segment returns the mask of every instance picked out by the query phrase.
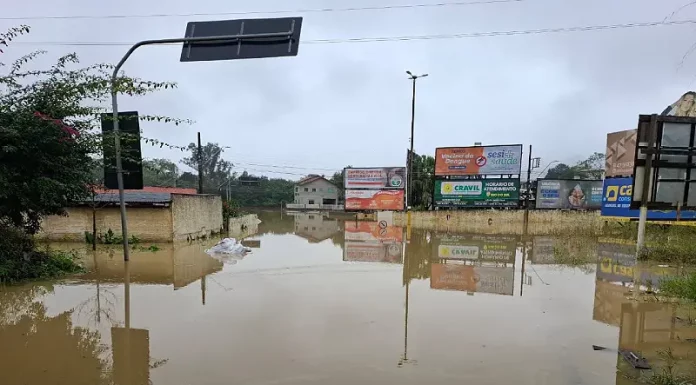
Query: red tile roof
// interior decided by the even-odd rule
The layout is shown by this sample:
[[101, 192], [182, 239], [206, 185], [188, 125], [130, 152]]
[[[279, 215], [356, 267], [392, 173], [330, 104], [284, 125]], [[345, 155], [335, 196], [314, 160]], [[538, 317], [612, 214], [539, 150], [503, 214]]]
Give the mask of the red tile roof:
[[[140, 192], [163, 193], [177, 194], [192, 195], [196, 195], [198, 191], [194, 188], [186, 188], [168, 187], [148, 186], [144, 186], [143, 190], [124, 190], [127, 192]], [[118, 190], [107, 189], [97, 188], [96, 191], [100, 193], [118, 193]]]

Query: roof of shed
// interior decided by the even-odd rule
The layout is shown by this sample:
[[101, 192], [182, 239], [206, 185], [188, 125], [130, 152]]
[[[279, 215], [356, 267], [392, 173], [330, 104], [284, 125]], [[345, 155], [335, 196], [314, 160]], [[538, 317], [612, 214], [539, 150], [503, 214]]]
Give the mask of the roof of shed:
[[[148, 192], [144, 191], [140, 192], [130, 191], [124, 191], [124, 199], [126, 203], [153, 204], [171, 203], [171, 193]], [[100, 193], [95, 195], [95, 201], [101, 203], [119, 203], [119, 196], [117, 192], [115, 193], [108, 192], [110, 193]], [[88, 203], [92, 200], [88, 199], [85, 203]]]

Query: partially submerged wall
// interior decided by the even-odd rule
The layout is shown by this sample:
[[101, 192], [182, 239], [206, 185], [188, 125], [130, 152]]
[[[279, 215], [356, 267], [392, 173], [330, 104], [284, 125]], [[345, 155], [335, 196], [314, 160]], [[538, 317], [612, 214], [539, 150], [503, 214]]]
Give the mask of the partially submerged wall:
[[[92, 233], [93, 208], [89, 207], [71, 207], [66, 209], [67, 216], [46, 216], [41, 224], [41, 231], [36, 235], [38, 239], [58, 241], [85, 242], [85, 232]], [[129, 236], [134, 236], [144, 241], [166, 242], [171, 241], [172, 227], [172, 216], [168, 207], [127, 207], [128, 230]], [[121, 235], [120, 207], [104, 207], [96, 209], [95, 213], [97, 234], [106, 234], [109, 229], [116, 235]]]
[[[462, 211], [443, 211], [411, 212], [411, 227], [429, 230], [500, 234], [523, 234], [524, 228], [524, 210], [464, 210]], [[529, 212], [528, 234], [533, 235], [570, 233], [593, 234], [600, 234], [604, 220], [598, 212], [584, 212], [533, 210]], [[394, 212], [394, 225], [407, 226], [406, 213], [400, 212]]]
[[172, 194], [172, 218], [173, 240], [185, 240], [208, 237], [212, 234], [219, 233], [223, 227], [222, 212], [222, 202], [220, 196], [210, 195], [190, 195]]
[[229, 220], [228, 233], [228, 237], [236, 238], [241, 239], [250, 235], [256, 234], [258, 231], [258, 226], [261, 221], [258, 218], [258, 214], [249, 214], [239, 217], [230, 217]]

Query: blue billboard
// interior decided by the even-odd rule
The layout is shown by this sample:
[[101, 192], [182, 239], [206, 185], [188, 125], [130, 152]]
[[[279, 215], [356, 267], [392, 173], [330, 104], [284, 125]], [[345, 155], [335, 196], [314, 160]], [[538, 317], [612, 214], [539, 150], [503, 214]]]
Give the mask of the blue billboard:
[[[624, 177], [622, 178], [613, 178], [604, 180], [603, 194], [601, 210], [601, 215], [609, 217], [617, 217], [637, 219], [639, 216], [639, 209], [634, 210], [630, 209], [633, 181], [633, 177]], [[676, 220], [676, 211], [672, 210], [666, 211], [648, 210], [648, 220]], [[696, 219], [696, 212], [692, 211], [681, 211], [681, 219], [688, 220]]]

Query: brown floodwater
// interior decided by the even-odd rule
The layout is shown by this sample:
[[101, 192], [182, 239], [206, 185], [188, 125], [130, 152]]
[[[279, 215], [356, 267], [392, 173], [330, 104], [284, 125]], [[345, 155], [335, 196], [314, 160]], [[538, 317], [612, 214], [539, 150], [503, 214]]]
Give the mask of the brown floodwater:
[[[662, 277], [683, 273], [683, 268], [636, 263], [632, 245], [627, 240], [538, 237], [524, 243], [516, 236], [440, 233], [412, 230], [408, 242], [405, 229], [330, 218], [318, 214], [284, 215], [263, 212], [257, 233], [247, 238], [254, 251], [242, 257], [214, 259], [203, 252], [214, 240], [199, 244], [159, 245], [160, 251], [135, 250], [126, 265], [118, 248], [101, 248], [95, 253], [82, 244], [56, 244], [52, 247], [77, 250], [89, 272], [83, 275], [55, 281], [0, 288], [0, 385], [89, 384], [155, 385], [261, 384], [630, 384], [645, 383], [673, 362], [678, 375], [690, 375], [696, 351], [696, 310], [657, 301], [652, 297], [632, 292], [637, 281], [644, 290], [656, 290]], [[656, 372], [635, 370], [617, 352], [617, 348], [640, 352]], [[593, 344], [607, 349], [594, 351]]]

